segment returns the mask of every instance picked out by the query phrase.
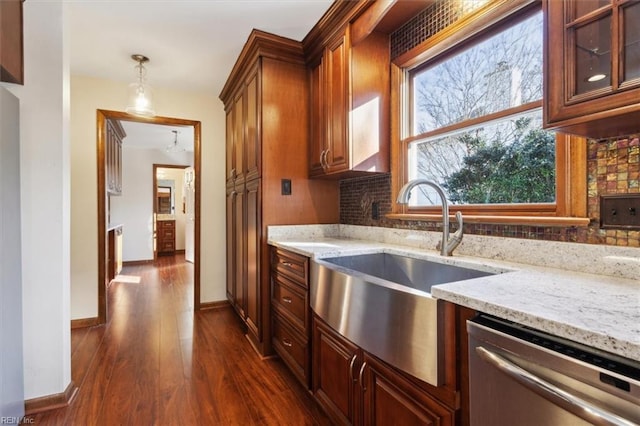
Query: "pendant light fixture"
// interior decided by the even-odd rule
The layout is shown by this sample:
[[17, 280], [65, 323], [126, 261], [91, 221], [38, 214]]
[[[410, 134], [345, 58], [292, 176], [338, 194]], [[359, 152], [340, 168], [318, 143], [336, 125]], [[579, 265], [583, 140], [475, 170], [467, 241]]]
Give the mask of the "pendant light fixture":
[[168, 145], [165, 149], [166, 151], [171, 153], [180, 152], [185, 152], [186, 150], [185, 148], [179, 145], [178, 144], [178, 138], [177, 140], [178, 131], [176, 130], [171, 130], [174, 134], [174, 140], [173, 144]]
[[144, 63], [149, 62], [149, 58], [140, 54], [134, 54], [130, 56], [137, 64], [135, 68], [137, 76], [137, 81], [129, 85], [129, 90], [128, 103], [126, 108], [126, 112], [132, 114], [142, 116], [154, 116], [155, 112], [153, 106], [152, 88], [146, 83], [146, 68], [144, 67]]

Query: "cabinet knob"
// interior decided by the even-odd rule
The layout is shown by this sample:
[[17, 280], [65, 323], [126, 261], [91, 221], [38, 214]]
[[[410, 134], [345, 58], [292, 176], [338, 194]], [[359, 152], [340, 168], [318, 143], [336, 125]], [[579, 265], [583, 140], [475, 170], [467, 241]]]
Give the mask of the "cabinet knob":
[[284, 346], [288, 347], [292, 347], [292, 342], [289, 340], [285, 338], [283, 338], [282, 342]]
[[289, 267], [293, 267], [293, 264], [289, 262], [285, 262], [287, 261], [281, 263], [284, 264], [282, 265]]
[[292, 299], [290, 297], [284, 296], [286, 297], [282, 297], [282, 301], [285, 303], [290, 304], [292, 303]]

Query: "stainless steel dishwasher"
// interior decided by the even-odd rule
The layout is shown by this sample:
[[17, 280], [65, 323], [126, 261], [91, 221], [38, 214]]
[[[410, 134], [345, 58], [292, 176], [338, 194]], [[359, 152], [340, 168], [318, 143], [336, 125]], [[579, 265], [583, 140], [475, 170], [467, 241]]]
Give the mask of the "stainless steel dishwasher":
[[470, 415], [471, 426], [553, 426], [604, 425], [640, 425], [640, 363], [563, 339], [513, 323], [481, 314], [466, 324], [469, 335]]

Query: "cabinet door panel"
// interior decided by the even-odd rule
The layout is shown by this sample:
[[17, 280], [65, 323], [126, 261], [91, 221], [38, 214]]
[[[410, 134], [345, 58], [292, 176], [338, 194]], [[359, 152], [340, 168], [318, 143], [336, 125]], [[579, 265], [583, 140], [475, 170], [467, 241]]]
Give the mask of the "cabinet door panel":
[[309, 162], [309, 170], [310, 176], [315, 176], [324, 174], [323, 164], [321, 158], [324, 154], [325, 150], [325, 133], [324, 124], [325, 116], [323, 90], [324, 85], [323, 78], [323, 62], [310, 69], [310, 98], [311, 106], [310, 129]]
[[364, 357], [366, 364], [364, 390], [364, 424], [385, 426], [390, 425], [416, 426], [433, 425], [453, 425], [455, 418], [453, 410], [428, 397], [425, 393], [418, 390], [403, 377], [385, 366], [365, 353]]
[[623, 45], [624, 65], [622, 82], [640, 78], [640, 24], [640, 3], [631, 3], [623, 9], [624, 40]]
[[246, 306], [247, 324], [249, 331], [253, 334], [257, 341], [262, 341], [262, 336], [258, 333], [262, 329], [260, 317], [261, 309], [260, 286], [260, 260], [261, 256], [260, 252], [261, 202], [260, 178], [247, 183], [246, 198], [246, 252]]
[[259, 99], [260, 82], [259, 73], [259, 64], [255, 69], [253, 75], [249, 78], [246, 88], [246, 112], [245, 116], [246, 136], [245, 150], [246, 160], [246, 166], [245, 175], [247, 180], [258, 178], [261, 174], [261, 161], [259, 129], [260, 106]]
[[349, 84], [348, 78], [349, 74], [348, 39], [346, 31], [329, 46], [326, 51], [326, 65], [325, 76], [327, 80], [326, 89], [327, 133], [327, 153], [325, 157], [329, 172], [347, 169], [349, 165], [348, 138]]
[[227, 185], [233, 184], [234, 177], [237, 172], [235, 168], [235, 153], [234, 138], [235, 134], [234, 121], [234, 116], [233, 109], [226, 112], [226, 177]]
[[244, 104], [244, 98], [241, 94], [236, 98], [233, 109], [233, 119], [234, 125], [233, 129], [234, 149], [234, 158], [235, 176], [238, 181], [243, 182], [245, 178], [244, 167], [244, 154], [245, 138], [243, 122], [244, 118], [243, 112]]
[[314, 324], [313, 341], [313, 392], [318, 401], [329, 415], [338, 423], [349, 424], [354, 422], [355, 410], [355, 393], [354, 370], [358, 367], [357, 358], [359, 351], [358, 347], [346, 340], [322, 322], [315, 320]]
[[237, 193], [233, 187], [227, 189], [226, 206], [226, 244], [227, 248], [226, 255], [227, 265], [226, 290], [227, 298], [233, 305], [235, 302], [235, 284], [236, 244], [235, 240], [236, 232], [236, 226], [235, 222], [236, 218], [235, 210]]
[[238, 191], [234, 201], [234, 242], [235, 242], [234, 251], [235, 270], [234, 275], [234, 306], [241, 317], [245, 319], [245, 302], [246, 292], [245, 269], [245, 248], [243, 232], [244, 230], [244, 204], [246, 196], [243, 188]]

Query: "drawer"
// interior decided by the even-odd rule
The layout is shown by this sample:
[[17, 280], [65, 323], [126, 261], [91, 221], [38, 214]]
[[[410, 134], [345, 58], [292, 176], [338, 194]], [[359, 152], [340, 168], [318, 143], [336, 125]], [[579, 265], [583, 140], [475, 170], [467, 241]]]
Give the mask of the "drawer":
[[169, 220], [171, 221], [157, 221], [157, 225], [158, 229], [174, 229], [175, 227], [175, 221]]
[[287, 276], [297, 283], [308, 289], [308, 258], [282, 249], [274, 248], [272, 251], [272, 267], [274, 270]]
[[302, 382], [305, 387], [309, 389], [310, 367], [310, 354], [308, 344], [308, 340], [304, 339], [295, 332], [285, 319], [274, 313], [273, 326], [273, 335], [272, 342], [273, 346], [276, 351], [298, 379]]
[[275, 310], [278, 310], [281, 315], [286, 317], [298, 330], [301, 334], [308, 335], [309, 325], [309, 310], [308, 291], [279, 273], [272, 273], [272, 305]]
[[174, 235], [174, 230], [172, 229], [165, 229], [167, 228], [160, 230], [160, 237], [166, 239], [173, 239]]

